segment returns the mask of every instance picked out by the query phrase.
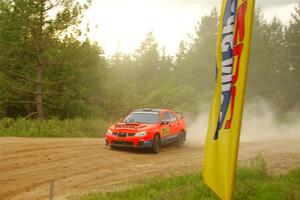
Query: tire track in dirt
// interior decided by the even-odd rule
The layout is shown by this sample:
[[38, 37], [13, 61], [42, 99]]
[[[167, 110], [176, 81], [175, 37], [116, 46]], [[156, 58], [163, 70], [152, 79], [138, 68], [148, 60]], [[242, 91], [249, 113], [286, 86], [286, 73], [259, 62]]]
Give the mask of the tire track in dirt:
[[[38, 162], [42, 163], [38, 165], [42, 166], [40, 165], [46, 165], [50, 163], [61, 161], [66, 161], [70, 159], [73, 159], [77, 157], [81, 157], [81, 155], [92, 150], [92, 149], [88, 147], [80, 148], [76, 148], [72, 149], [72, 151], [66, 153], [62, 153], [57, 150], [58, 149], [54, 147], [52, 150], [50, 149], [41, 153], [27, 154], [23, 155], [14, 156], [10, 158], [6, 158], [2, 159], [3, 164], [3, 168], [8, 170], [8, 171], [12, 170], [16, 170], [18, 165], [21, 164], [20, 168], [23, 168], [28, 166], [37, 164], [37, 162]], [[16, 168], [11, 168], [5, 166], [14, 166], [15, 164]], [[68, 155], [67, 159], [66, 155]]]
[[[52, 179], [55, 179], [55, 200], [60, 199], [65, 199], [68, 195], [94, 191], [109, 191], [127, 187], [149, 178], [167, 176], [184, 173], [193, 170], [200, 170], [203, 152], [203, 148], [201, 147], [187, 145], [180, 148], [171, 146], [165, 148], [156, 156], [145, 151], [131, 150], [112, 150], [104, 145], [104, 139], [90, 139], [22, 138], [17, 138], [5, 137], [0, 139], [0, 199], [22, 199], [46, 199], [49, 191], [49, 184]], [[275, 172], [283, 172], [300, 165], [300, 146], [299, 140], [286, 139], [286, 140], [253, 142], [240, 144], [239, 162], [242, 164], [247, 163], [249, 159], [260, 153], [265, 157], [270, 171]]]

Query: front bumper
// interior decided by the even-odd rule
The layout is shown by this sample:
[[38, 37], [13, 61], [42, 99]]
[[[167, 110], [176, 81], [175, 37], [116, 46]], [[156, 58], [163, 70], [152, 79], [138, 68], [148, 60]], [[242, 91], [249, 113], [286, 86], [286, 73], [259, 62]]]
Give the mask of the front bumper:
[[124, 147], [141, 148], [148, 148], [152, 147], [152, 140], [146, 140], [142, 138], [138, 137], [132, 137], [122, 138], [115, 136], [106, 136], [106, 140], [105, 138], [106, 144], [108, 146]]

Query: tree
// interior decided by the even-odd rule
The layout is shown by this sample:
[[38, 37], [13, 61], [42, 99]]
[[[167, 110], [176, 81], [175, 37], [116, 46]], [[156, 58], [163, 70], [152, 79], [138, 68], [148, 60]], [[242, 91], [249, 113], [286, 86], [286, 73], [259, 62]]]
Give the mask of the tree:
[[158, 45], [153, 33], [154, 32], [149, 32], [144, 40], [141, 44], [139, 49], [137, 49], [135, 53], [136, 67], [137, 72], [138, 76], [137, 79], [142, 80], [143, 82], [151, 80], [153, 78], [159, 67], [159, 60], [160, 60], [159, 56]]
[[184, 85], [190, 85], [194, 87], [199, 93], [205, 95], [213, 89], [215, 72], [215, 64], [216, 46], [217, 24], [218, 14], [216, 10], [217, 9], [213, 9], [210, 15], [202, 17], [201, 22], [198, 23], [195, 29], [195, 36], [187, 47], [182, 42], [176, 59], [177, 61], [177, 66], [175, 67], [179, 82]]
[[295, 12], [296, 13], [292, 14], [289, 26], [286, 31], [286, 35], [287, 49], [286, 47], [287, 52], [286, 63], [285, 65], [286, 75], [284, 78], [288, 83], [286, 85], [285, 90], [287, 94], [286, 108], [292, 109], [297, 107], [299, 111], [300, 105], [299, 101], [300, 95], [299, 89], [300, 85], [300, 54], [299, 56], [300, 48], [300, 4], [299, 2], [296, 8], [295, 6]]
[[46, 88], [50, 89], [49, 85], [66, 83], [70, 77], [59, 77], [55, 80], [46, 79], [47, 75], [49, 69], [56, 68], [61, 69], [65, 64], [65, 59], [57, 59], [63, 47], [62, 40], [66, 41], [72, 38], [76, 38], [80, 33], [78, 25], [81, 21], [83, 11], [88, 8], [89, 3], [82, 5], [71, 0], [15, 0], [13, 1], [1, 1], [1, 28], [0, 42], [2, 55], [0, 58], [1, 70], [6, 78], [6, 86], [12, 95], [16, 94], [17, 98], [13, 98], [8, 102], [7, 109], [23, 109], [23, 113], [30, 113], [30, 115], [36, 114], [38, 119], [43, 119], [44, 115], [45, 95], [54, 94], [58, 91], [45, 90]]
[[247, 99], [251, 100], [258, 96], [267, 99], [269, 103], [273, 103], [275, 98], [279, 98], [278, 97], [280, 90], [280, 84], [279, 84], [280, 75], [282, 72], [282, 67], [284, 48], [284, 37], [283, 26], [279, 20], [275, 18], [269, 23], [266, 22], [262, 13], [259, 9], [255, 12], [253, 23], [252, 39], [250, 56], [249, 63], [247, 90]]
[[105, 77], [105, 70], [106, 62], [103, 56], [103, 50], [95, 43], [91, 43], [88, 39], [82, 42], [75, 39], [69, 39], [63, 41], [60, 45], [60, 53], [55, 58], [62, 61], [62, 65], [49, 68], [44, 76], [48, 83], [58, 79], [63, 80], [56, 83], [45, 85], [45, 91], [53, 91], [56, 93], [49, 94], [45, 94], [45, 109], [48, 116], [55, 116], [61, 118], [88, 117], [98, 115], [101, 109], [101, 104], [104, 98], [101, 93], [104, 89], [102, 83]]
[[185, 60], [186, 60], [186, 56], [188, 49], [186, 43], [183, 41], [182, 40], [179, 44], [178, 52], [176, 54], [176, 65], [178, 66], [182, 66]]

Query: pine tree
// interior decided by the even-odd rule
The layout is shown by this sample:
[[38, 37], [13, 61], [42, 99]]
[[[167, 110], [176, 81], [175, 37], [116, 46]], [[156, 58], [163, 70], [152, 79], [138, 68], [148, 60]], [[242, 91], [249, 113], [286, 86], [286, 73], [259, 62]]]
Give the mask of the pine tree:
[[0, 65], [2, 73], [5, 75], [5, 87], [11, 96], [6, 105], [9, 113], [13, 116], [17, 116], [21, 113], [32, 115], [36, 115], [38, 119], [43, 119], [46, 102], [45, 97], [58, 92], [50, 90], [51, 86], [68, 82], [71, 76], [65, 77], [55, 77], [60, 79], [50, 80], [51, 74], [48, 76], [49, 72], [55, 68], [62, 71], [62, 66], [65, 66], [65, 59], [58, 57], [65, 46], [61, 43], [70, 41], [81, 33], [78, 28], [78, 24], [80, 24], [83, 12], [87, 8], [90, 3], [82, 5], [71, 0], [15, 0], [13, 1], [1, 1], [1, 27], [0, 40], [1, 50]]

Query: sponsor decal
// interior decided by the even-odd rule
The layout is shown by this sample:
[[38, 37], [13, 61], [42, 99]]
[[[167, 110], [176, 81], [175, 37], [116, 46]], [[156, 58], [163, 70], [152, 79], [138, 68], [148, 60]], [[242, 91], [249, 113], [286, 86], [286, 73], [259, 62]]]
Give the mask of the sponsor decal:
[[[219, 131], [223, 128], [228, 130], [231, 126], [235, 103], [236, 86], [235, 85], [238, 79], [240, 63], [240, 58], [242, 53], [243, 47], [244, 36], [245, 26], [245, 17], [247, 2], [244, 0], [236, 10], [237, 0], [229, 0], [226, 5], [226, 9], [223, 17], [222, 32], [222, 36], [221, 49], [222, 53], [221, 70], [221, 103], [219, 117], [216, 131], [214, 137], [215, 141], [219, 136]], [[229, 119], [227, 119], [225, 124], [225, 117], [230, 107], [230, 114]]]

